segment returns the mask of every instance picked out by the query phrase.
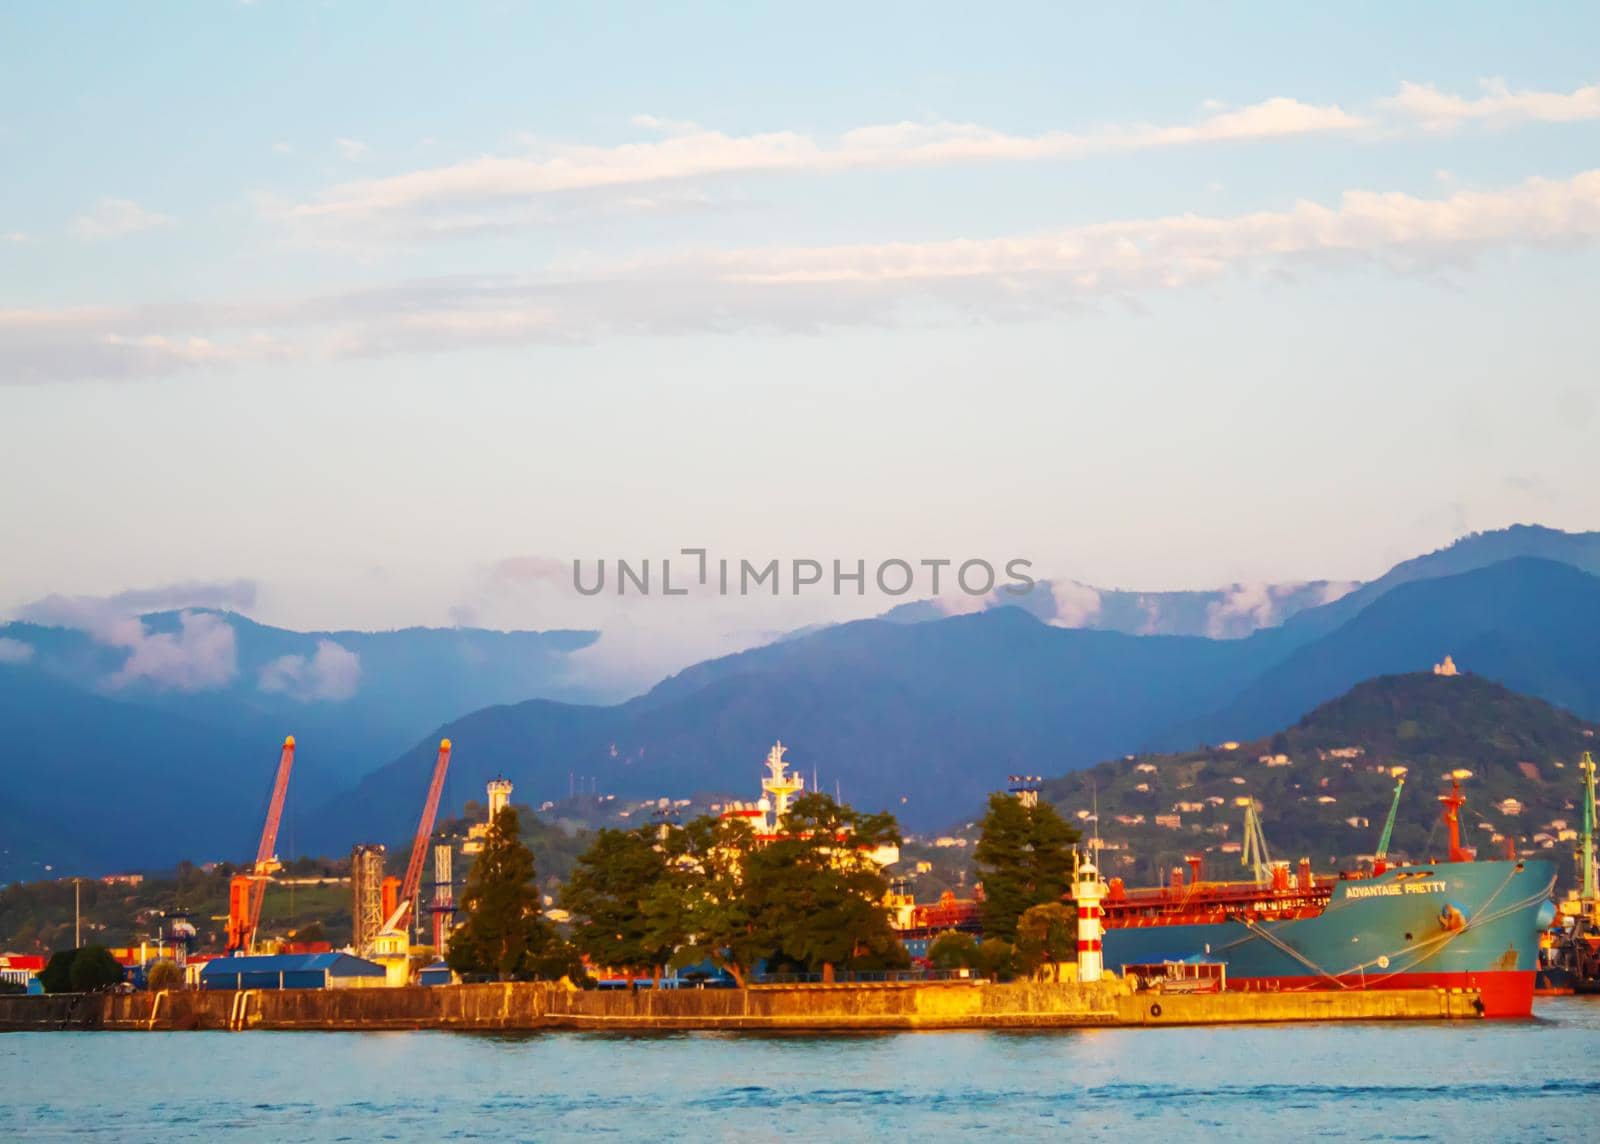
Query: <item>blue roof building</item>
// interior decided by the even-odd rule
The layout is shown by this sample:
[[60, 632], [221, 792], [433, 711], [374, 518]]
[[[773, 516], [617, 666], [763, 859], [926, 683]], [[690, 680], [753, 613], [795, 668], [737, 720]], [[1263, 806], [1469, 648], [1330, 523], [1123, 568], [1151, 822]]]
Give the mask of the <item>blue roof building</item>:
[[275, 989], [304, 988], [319, 989], [355, 985], [381, 985], [386, 975], [385, 967], [353, 955], [339, 952], [312, 954], [290, 954], [217, 958], [205, 964], [200, 973], [200, 988], [205, 989]]

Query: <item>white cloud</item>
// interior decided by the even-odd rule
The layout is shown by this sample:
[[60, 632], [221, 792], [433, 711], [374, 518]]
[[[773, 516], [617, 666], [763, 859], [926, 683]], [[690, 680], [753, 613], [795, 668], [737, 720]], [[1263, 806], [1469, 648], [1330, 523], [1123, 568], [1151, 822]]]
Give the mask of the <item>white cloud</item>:
[[236, 641], [233, 626], [220, 616], [203, 612], [182, 612], [179, 617], [179, 631], [150, 633], [138, 619], [126, 621], [122, 628], [125, 636], [117, 641], [131, 649], [128, 658], [108, 682], [115, 688], [141, 680], [183, 691], [210, 690], [226, 685], [237, 673]]
[[1177, 215], [1108, 222], [1032, 234], [937, 241], [705, 250], [521, 277], [450, 278], [272, 302], [0, 311], [0, 379], [17, 382], [162, 375], [188, 367], [254, 360], [333, 360], [531, 343], [573, 344], [621, 334], [656, 335], [754, 330], [812, 332], [823, 328], [942, 321], [955, 314], [1000, 320], [1022, 320], [1071, 313], [1096, 304], [1209, 284], [1226, 275], [1365, 265], [1405, 274], [1463, 266], [1485, 251], [1526, 246], [1570, 249], [1600, 236], [1600, 169], [1557, 180], [1537, 178], [1500, 190], [1462, 190], [1435, 198], [1354, 189], [1330, 205], [1302, 200], [1283, 210], [1229, 216]]
[[309, 200], [270, 211], [287, 223], [333, 227], [342, 238], [363, 227], [375, 235], [455, 234], [539, 222], [546, 215], [528, 208], [529, 201], [553, 195], [616, 190], [666, 182], [764, 172], [833, 172], [852, 169], [947, 165], [959, 163], [1077, 159], [1103, 153], [1354, 131], [1367, 123], [1335, 106], [1310, 105], [1283, 97], [1241, 108], [1213, 111], [1193, 123], [1177, 125], [1122, 124], [1083, 132], [1053, 132], [1021, 137], [974, 124], [905, 122], [859, 127], [828, 139], [789, 130], [737, 135], [651, 116], [635, 116], [633, 123], [659, 137], [612, 146], [532, 144], [533, 155], [484, 155], [443, 166], [335, 185]]
[[1054, 600], [1055, 612], [1049, 622], [1054, 626], [1066, 628], [1077, 628], [1084, 627], [1099, 615], [1102, 605], [1101, 593], [1093, 587], [1068, 580], [1053, 580], [1048, 585]]
[[8, 637], [0, 637], [0, 664], [20, 664], [28, 662], [33, 658], [36, 649], [26, 642]]
[[1320, 593], [1315, 602], [1316, 605], [1324, 605], [1342, 598], [1361, 586], [1362, 581], [1327, 581], [1322, 584]]
[[97, 241], [114, 239], [172, 226], [175, 220], [169, 216], [145, 209], [131, 200], [102, 197], [91, 210], [72, 221], [71, 232], [82, 241]]
[[140, 614], [192, 607], [232, 609], [253, 605], [257, 585], [248, 579], [225, 582], [194, 582], [127, 591], [106, 597], [52, 595], [17, 609], [17, 618], [35, 624], [82, 630], [104, 646], [128, 649], [128, 656], [120, 668], [103, 682], [114, 689], [139, 680], [188, 692], [225, 686], [237, 672], [235, 633], [225, 618], [205, 612], [181, 611], [176, 631], [152, 632], [141, 619]]
[[0, 235], [0, 239], [9, 244], [18, 245], [25, 244], [31, 241], [30, 237], [27, 233], [17, 230], [13, 230]]
[[283, 156], [289, 156], [294, 154], [294, 148], [292, 144], [284, 141], [277, 141], [272, 144], [271, 149], [274, 153]]
[[261, 669], [258, 678], [258, 685], [261, 691], [286, 693], [303, 702], [320, 701], [341, 701], [352, 697], [358, 689], [361, 671], [359, 654], [329, 639], [321, 639], [312, 656], [286, 655], [270, 662]]
[[1397, 95], [1380, 101], [1380, 107], [1399, 120], [1413, 122], [1427, 131], [1449, 131], [1474, 121], [1496, 127], [1526, 122], [1567, 123], [1600, 119], [1600, 84], [1585, 85], [1569, 93], [1522, 90], [1512, 90], [1502, 78], [1481, 80], [1482, 95], [1473, 98], [1442, 92], [1431, 84], [1403, 83]]
[[335, 145], [343, 158], [349, 161], [355, 161], [364, 157], [370, 150], [369, 146], [363, 141], [347, 138], [336, 139]]

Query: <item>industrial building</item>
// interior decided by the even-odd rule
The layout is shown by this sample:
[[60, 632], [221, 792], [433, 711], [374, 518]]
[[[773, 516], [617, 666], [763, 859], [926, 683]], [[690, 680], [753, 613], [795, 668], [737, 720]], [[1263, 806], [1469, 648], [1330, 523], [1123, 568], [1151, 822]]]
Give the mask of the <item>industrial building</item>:
[[346, 953], [330, 952], [315, 954], [285, 954], [262, 956], [222, 957], [206, 962], [199, 975], [200, 988], [213, 990], [310, 988], [315, 989], [385, 986], [386, 972], [383, 966]]

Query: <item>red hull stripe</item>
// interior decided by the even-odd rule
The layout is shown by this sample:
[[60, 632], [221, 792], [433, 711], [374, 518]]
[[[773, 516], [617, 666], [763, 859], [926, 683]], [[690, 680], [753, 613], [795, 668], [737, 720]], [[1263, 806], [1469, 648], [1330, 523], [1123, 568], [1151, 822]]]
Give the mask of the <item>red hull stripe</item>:
[[[1371, 988], [1417, 988], [1476, 989], [1481, 993], [1485, 1017], [1526, 1017], [1531, 1016], [1535, 971], [1450, 972], [1398, 974], [1378, 979], [1368, 977], [1364, 982], [1357, 976], [1348, 976], [1342, 979], [1349, 986]], [[1327, 979], [1312, 976], [1244, 978], [1229, 976], [1226, 984], [1230, 991], [1270, 991], [1323, 990], [1335, 988]]]

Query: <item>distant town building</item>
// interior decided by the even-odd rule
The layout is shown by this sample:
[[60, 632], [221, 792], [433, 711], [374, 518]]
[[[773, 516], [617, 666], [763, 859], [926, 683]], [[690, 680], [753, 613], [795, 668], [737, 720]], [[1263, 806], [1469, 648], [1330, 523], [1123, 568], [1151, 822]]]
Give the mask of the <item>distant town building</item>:
[[1457, 667], [1454, 662], [1452, 656], [1447, 654], [1444, 658], [1442, 662], [1435, 664], [1432, 669], [1433, 674], [1440, 676], [1455, 676], [1459, 674]]
[[1157, 814], [1154, 819], [1155, 825], [1168, 829], [1179, 829], [1181, 826], [1181, 816], [1178, 814]]

